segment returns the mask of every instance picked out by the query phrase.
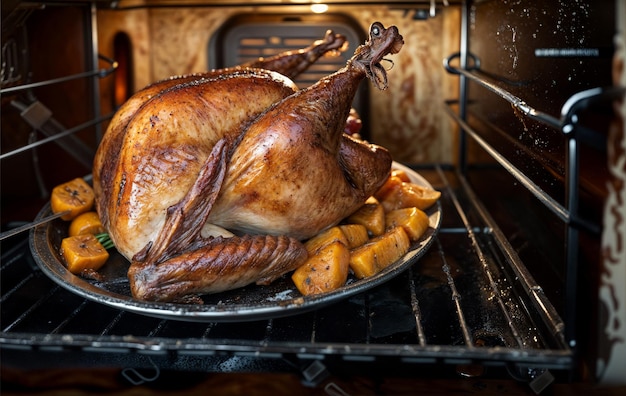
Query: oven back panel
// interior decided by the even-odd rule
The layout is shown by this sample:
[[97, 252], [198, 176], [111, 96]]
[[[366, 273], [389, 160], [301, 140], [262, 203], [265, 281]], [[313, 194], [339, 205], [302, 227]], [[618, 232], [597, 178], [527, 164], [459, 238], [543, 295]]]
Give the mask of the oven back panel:
[[[347, 38], [347, 45], [342, 52], [334, 53], [330, 56], [324, 56], [299, 75], [294, 80], [298, 87], [303, 88], [310, 86], [322, 78], [342, 68], [353, 54], [357, 46], [366, 41], [366, 32], [353, 18], [342, 14], [337, 14], [325, 16], [300, 14], [296, 15], [289, 13], [280, 14], [274, 13], [241, 13], [230, 18], [212, 35], [209, 45], [207, 63], [210, 69], [230, 67], [252, 61], [262, 57], [270, 57], [279, 53], [297, 48], [304, 48], [323, 37], [328, 29]], [[362, 119], [362, 129], [359, 134], [366, 140], [371, 140], [369, 129], [369, 84], [365, 82], [359, 86], [352, 105]]]

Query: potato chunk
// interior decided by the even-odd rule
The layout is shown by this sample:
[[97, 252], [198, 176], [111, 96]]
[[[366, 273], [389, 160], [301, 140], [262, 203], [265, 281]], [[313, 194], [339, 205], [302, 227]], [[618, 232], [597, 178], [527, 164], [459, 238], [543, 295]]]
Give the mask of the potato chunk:
[[309, 295], [322, 293], [332, 291], [344, 285], [347, 280], [349, 270], [350, 252], [346, 245], [339, 240], [335, 240], [318, 250], [316, 255], [310, 256], [309, 259], [292, 274], [292, 280], [300, 292], [304, 295]]
[[380, 199], [380, 202], [386, 212], [398, 209], [410, 207], [415, 207], [419, 209], [424, 210], [433, 205], [441, 196], [441, 192], [412, 183], [400, 182], [402, 183], [390, 185], [383, 198]]
[[382, 235], [372, 239], [367, 243], [355, 249], [350, 252], [350, 267], [356, 277], [360, 279], [374, 275], [402, 257], [409, 249], [410, 245], [410, 241], [403, 227], [398, 226], [386, 232]]
[[408, 236], [411, 241], [417, 241], [425, 232], [429, 226], [429, 219], [427, 214], [418, 208], [412, 207], [408, 208], [404, 208], [391, 211], [386, 214], [386, 227], [388, 230], [399, 226], [403, 227]]
[[70, 237], [64, 238], [61, 243], [60, 251], [66, 263], [68, 270], [75, 275], [79, 275], [86, 270], [92, 270], [96, 271], [100, 269], [109, 258], [109, 253], [96, 238], [93, 234], [83, 234]]
[[89, 211], [76, 216], [71, 222], [68, 230], [69, 236], [72, 236], [84, 234], [91, 234], [95, 235], [107, 232], [106, 231], [99, 218], [97, 212], [93, 211]]
[[380, 188], [375, 192], [374, 196], [378, 201], [382, 201], [393, 189], [401, 185], [405, 181], [399, 176], [392, 173], [390, 176]]
[[364, 225], [358, 224], [346, 224], [344, 225], [340, 225], [339, 227], [344, 234], [346, 238], [348, 247], [352, 249], [362, 245], [368, 241], [369, 237], [367, 229]]
[[385, 214], [383, 206], [378, 201], [375, 197], [370, 197], [360, 208], [346, 219], [346, 223], [356, 224], [360, 224], [366, 227], [366, 228], [373, 236], [379, 236], [385, 232]]
[[304, 244], [305, 247], [310, 256], [317, 254], [318, 251], [323, 248], [327, 245], [333, 242], [338, 241], [342, 242], [344, 245], [348, 245], [348, 241], [345, 235], [341, 229], [337, 226], [335, 226], [323, 231], [307, 240]]
[[80, 214], [91, 210], [95, 200], [95, 195], [92, 187], [79, 177], [72, 180], [54, 187], [52, 191], [50, 201], [51, 209], [53, 213], [70, 212], [60, 217], [67, 221], [73, 219]]
[[391, 174], [392, 177], [398, 177], [401, 181], [406, 182], [411, 182], [411, 180], [409, 176], [404, 170], [398, 169], [392, 169]]

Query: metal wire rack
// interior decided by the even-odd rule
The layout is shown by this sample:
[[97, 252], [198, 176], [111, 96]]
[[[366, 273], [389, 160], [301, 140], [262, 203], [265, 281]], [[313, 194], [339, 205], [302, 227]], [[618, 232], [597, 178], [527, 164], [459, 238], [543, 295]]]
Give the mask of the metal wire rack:
[[[10, 247], [3, 246], [2, 270], [2, 308], [0, 342], [4, 356], [17, 359], [25, 349], [45, 356], [60, 351], [90, 365], [108, 364], [112, 361], [124, 362], [129, 367], [144, 367], [154, 363], [159, 367], [217, 370], [227, 361], [244, 365], [233, 370], [270, 365], [289, 370], [316, 361], [330, 368], [337, 361], [365, 364], [384, 361], [399, 364], [483, 364], [514, 368], [525, 373], [548, 370], [567, 371], [572, 369], [574, 358], [564, 339], [562, 321], [541, 290], [509, 250], [508, 256], [497, 252], [508, 249], [506, 240], [499, 240], [499, 233], [473, 198], [462, 178], [454, 170], [437, 167], [418, 169], [434, 186], [442, 191], [443, 223], [432, 249], [413, 267], [388, 283], [325, 308], [295, 316], [242, 323], [192, 323], [148, 317], [115, 309], [82, 299], [52, 282], [40, 272], [29, 253], [25, 238]], [[46, 360], [33, 359], [30, 353], [27, 364], [37, 364]]]

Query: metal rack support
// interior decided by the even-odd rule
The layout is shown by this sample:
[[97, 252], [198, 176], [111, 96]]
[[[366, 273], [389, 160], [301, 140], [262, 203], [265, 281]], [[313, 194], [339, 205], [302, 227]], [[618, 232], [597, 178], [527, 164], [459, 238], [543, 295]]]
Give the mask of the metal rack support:
[[[626, 91], [625, 87], [595, 88], [579, 92], [571, 96], [564, 104], [559, 118], [529, 106], [526, 102], [487, 78], [480, 73], [480, 62], [478, 58], [467, 52], [467, 41], [462, 39], [461, 52], [455, 53], [444, 59], [444, 67], [448, 73], [459, 75], [461, 91], [458, 115], [448, 106], [455, 101], [446, 101], [448, 113], [460, 125], [462, 137], [467, 133], [478, 143], [517, 180], [522, 184], [543, 204], [567, 224], [566, 237], [567, 242], [566, 253], [566, 290], [565, 294], [567, 302], [565, 315], [568, 325], [565, 329], [565, 335], [571, 348], [576, 346], [575, 328], [576, 306], [576, 293], [578, 266], [578, 244], [579, 232], [583, 229], [596, 234], [601, 232], [601, 226], [585, 220], [579, 213], [579, 192], [580, 142], [597, 149], [605, 149], [607, 139], [599, 133], [578, 124], [578, 114], [583, 110], [598, 102], [621, 98]], [[524, 116], [561, 131], [567, 140], [565, 159], [565, 206], [561, 205], [512, 164], [466, 123], [467, 81], [470, 80], [491, 91], [507, 101]], [[461, 172], [466, 173], [466, 153], [461, 153]], [[451, 62], [458, 57], [461, 67], [452, 67]], [[468, 65], [468, 59], [472, 60], [472, 66]], [[467, 149], [463, 143], [462, 150]]]

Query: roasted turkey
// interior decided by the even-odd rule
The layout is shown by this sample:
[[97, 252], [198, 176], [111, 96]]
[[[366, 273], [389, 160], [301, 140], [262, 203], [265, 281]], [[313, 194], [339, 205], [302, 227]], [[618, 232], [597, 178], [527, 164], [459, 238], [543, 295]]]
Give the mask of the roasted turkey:
[[[96, 153], [93, 168], [94, 187], [97, 197], [103, 202], [98, 202], [99, 207], [104, 208], [111, 197], [111, 191], [105, 190], [114, 187], [111, 178], [115, 176], [119, 158], [119, 153], [123, 145], [123, 141], [128, 124], [139, 108], [156, 95], [175, 86], [195, 81], [207, 80], [248, 68], [256, 68], [274, 71], [290, 78], [296, 77], [325, 54], [343, 50], [347, 43], [344, 35], [335, 34], [332, 30], [328, 30], [324, 38], [315, 42], [309, 47], [295, 51], [288, 51], [269, 58], [260, 58], [254, 61], [227, 69], [216, 70], [188, 75], [174, 76], [154, 83], [145, 87], [136, 93], [130, 98], [118, 109], [109, 125]], [[99, 213], [104, 224], [108, 223], [107, 211], [103, 210]], [[296, 89], [294, 84], [291, 89]]]
[[[368, 76], [380, 90], [387, 87], [386, 73], [380, 62], [384, 56], [398, 52], [404, 43], [396, 27], [385, 28], [378, 22], [371, 25], [369, 40], [359, 47], [343, 69], [300, 91], [284, 74], [257, 68], [226, 69], [176, 83], [145, 95], [134, 105], [120, 110], [111, 123], [94, 161], [94, 187], [98, 212], [118, 250], [131, 261], [128, 274], [133, 296], [143, 300], [199, 302], [198, 295], [240, 287], [251, 283], [266, 284], [301, 265], [307, 257], [302, 241], [337, 223], [360, 207], [387, 179], [391, 166], [391, 156], [385, 149], [350, 137], [343, 132], [359, 82]], [[228, 231], [219, 236], [209, 235], [212, 224]]]

